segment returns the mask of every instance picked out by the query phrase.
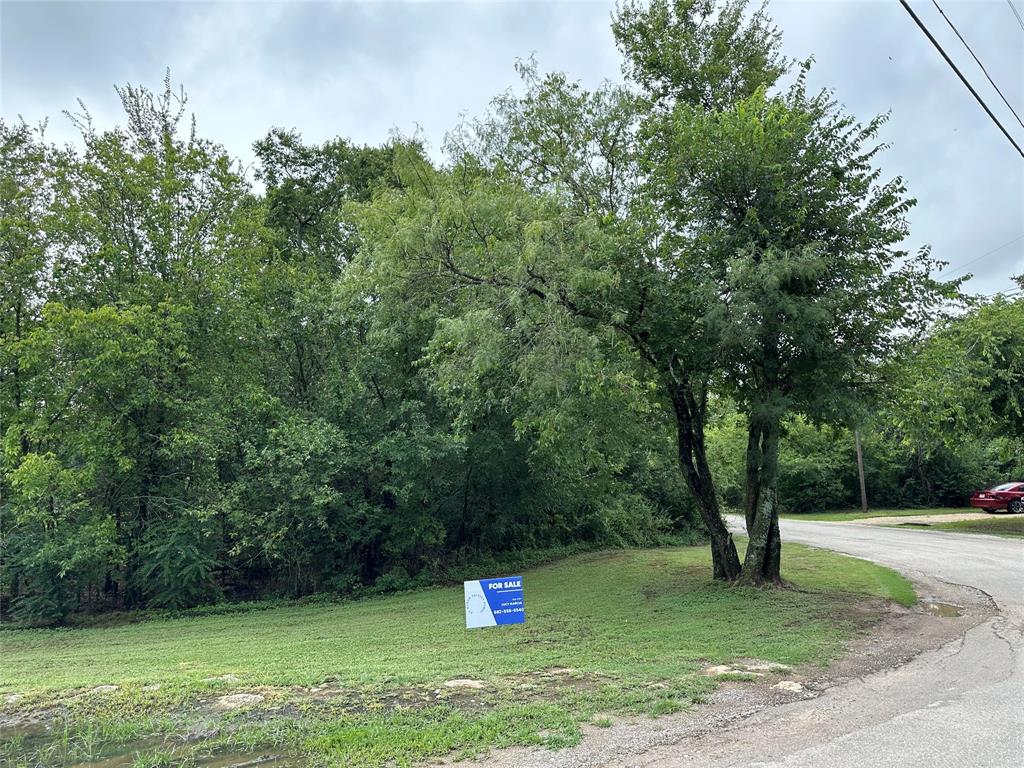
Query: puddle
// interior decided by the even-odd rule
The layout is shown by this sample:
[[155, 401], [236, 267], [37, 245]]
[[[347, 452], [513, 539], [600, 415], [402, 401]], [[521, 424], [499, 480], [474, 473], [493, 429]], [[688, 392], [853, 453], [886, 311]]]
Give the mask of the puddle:
[[[196, 768], [298, 768], [306, 764], [301, 758], [262, 753], [223, 753], [211, 756], [186, 758], [182, 755], [181, 762]], [[138, 764], [139, 752], [133, 752], [97, 760], [58, 763], [69, 768], [130, 768]], [[168, 765], [175, 765], [179, 763], [172, 758]]]
[[[257, 753], [222, 753], [210, 756], [189, 758], [185, 764], [199, 768], [297, 768], [305, 764], [298, 758], [255, 752]], [[138, 751], [95, 761], [77, 762], [68, 764], [68, 768], [130, 768], [137, 765]], [[176, 764], [172, 757], [171, 766]]]
[[136, 748], [129, 752], [113, 754], [106, 757], [88, 758], [84, 760], [71, 759], [56, 764], [60, 765], [67, 766], [69, 768], [123, 768], [127, 766], [134, 766], [137, 762], [136, 758], [143, 750]]
[[955, 605], [943, 603], [927, 603], [924, 607], [927, 612], [933, 615], [941, 617], [950, 618], [961, 616], [963, 612], [961, 607]]
[[224, 754], [195, 760], [194, 764], [200, 768], [296, 768], [304, 764], [301, 759], [269, 754], [259, 755], [250, 753], [246, 754], [240, 753], [236, 754]]
[[63, 740], [63, 736], [48, 732], [41, 734], [35, 729], [30, 733], [12, 733], [12, 729], [5, 728], [0, 744], [0, 766], [9, 761], [14, 765], [30, 768], [130, 768], [140, 764], [140, 757], [154, 755], [170, 762], [159, 762], [171, 766], [181, 764], [196, 768], [299, 768], [307, 764], [303, 758], [258, 750], [243, 752], [218, 751], [206, 754], [195, 754], [189, 750], [180, 752], [181, 740], [169, 740], [159, 735], [126, 742], [109, 742], [88, 747]]

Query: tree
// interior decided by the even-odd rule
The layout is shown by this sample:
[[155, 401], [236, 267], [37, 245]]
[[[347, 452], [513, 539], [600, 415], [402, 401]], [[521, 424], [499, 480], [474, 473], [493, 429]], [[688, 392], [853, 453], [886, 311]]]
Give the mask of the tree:
[[912, 334], [919, 333], [941, 302], [955, 295], [955, 283], [941, 284], [928, 276], [935, 264], [925, 249], [912, 256], [898, 247], [908, 234], [904, 215], [912, 205], [900, 178], [882, 184], [873, 160], [881, 148], [876, 137], [884, 117], [862, 125], [842, 112], [828, 93], [806, 94], [803, 71], [789, 90], [771, 98], [762, 89], [725, 111], [712, 112], [684, 105], [650, 123], [653, 138], [648, 177], [663, 217], [672, 224], [668, 237], [693, 253], [690, 263], [711, 297], [703, 316], [722, 364], [722, 383], [748, 417], [748, 434], [745, 509], [750, 540], [744, 565], [744, 579], [778, 581], [780, 544], [777, 522], [778, 449], [783, 420], [790, 413], [801, 413], [818, 422], [850, 422], [870, 394], [879, 367]]
[[[220, 146], [199, 136], [181, 91], [121, 87], [124, 126], [97, 132], [85, 110], [72, 118], [83, 132], [84, 150], [57, 150], [25, 126], [0, 125], [0, 537], [0, 595], [26, 620], [58, 621], [79, 608], [185, 607], [227, 596], [389, 589], [427, 583], [460, 562], [533, 546], [649, 544], [706, 528], [717, 579], [780, 580], [779, 496], [791, 487], [790, 508], [807, 507], [800, 485], [829, 472], [837, 458], [820, 445], [858, 419], [887, 377], [906, 376], [909, 390], [965, 425], [975, 417], [998, 446], [1010, 445], [1022, 418], [1017, 304], [994, 303], [916, 338], [939, 302], [957, 288], [930, 280], [928, 251], [905, 254], [907, 197], [901, 180], [883, 181], [877, 169], [879, 118], [861, 126], [826, 94], [807, 94], [804, 67], [792, 71], [768, 16], [738, 0], [625, 2], [612, 26], [624, 58], [625, 82], [588, 91], [563, 74], [540, 75], [532, 62], [520, 65], [526, 92], [499, 96], [491, 113], [450, 137], [451, 163], [436, 167], [415, 140], [359, 147], [343, 139], [308, 145], [296, 134], [274, 129], [257, 144], [259, 194]], [[912, 365], [978, 352], [978, 367], [954, 367], [938, 393], [914, 370], [884, 373], [881, 363], [910, 344]], [[955, 464], [973, 478], [990, 471], [992, 450], [935, 452], [926, 475]], [[721, 512], [720, 503], [746, 506], [749, 543], [743, 567]], [[892, 419], [874, 445], [904, 458], [896, 441], [933, 427]], [[907, 499], [918, 498], [899, 470], [882, 478]]]
[[[980, 439], [987, 447], [996, 448], [1009, 475], [1000, 479], [1011, 480], [1024, 459], [1024, 300], [997, 297], [937, 322], [927, 335], [891, 361], [885, 373], [887, 386], [878, 421], [895, 433], [896, 440], [915, 454], [916, 468], [926, 495], [932, 496], [934, 482], [925, 470], [930, 462], [948, 460], [948, 455]], [[973, 478], [973, 486], [989, 484], [999, 475]]]
[[623, 71], [628, 82], [635, 83], [647, 107], [661, 110], [684, 104], [708, 112], [726, 109], [762, 88], [772, 86], [787, 70], [790, 63], [779, 54], [781, 34], [761, 7], [748, 15], [749, 0], [654, 0], [647, 2], [624, 0], [618, 8], [611, 28], [623, 57]]
[[[4, 473], [14, 487], [4, 531], [15, 557], [7, 565], [20, 586], [19, 603], [24, 607], [62, 581], [72, 603], [117, 601], [126, 606], [181, 603], [167, 594], [176, 573], [191, 572], [190, 563], [211, 563], [219, 553], [214, 531], [223, 463], [234, 437], [228, 426], [234, 410], [246, 408], [253, 315], [245, 309], [246, 283], [257, 271], [261, 243], [248, 235], [244, 183], [222, 149], [183, 127], [184, 99], [171, 91], [169, 80], [160, 94], [129, 86], [119, 90], [126, 115], [126, 128], [95, 132], [86, 113], [77, 117], [86, 149], [81, 157], [49, 152], [46, 212], [30, 226], [45, 252], [34, 261], [33, 278], [43, 289], [32, 302], [39, 320], [19, 344], [24, 397], [5, 438], [20, 435], [28, 450], [5, 453]], [[176, 553], [147, 566], [158, 530]], [[185, 603], [213, 592], [211, 568], [197, 570], [206, 583], [189, 590]], [[66, 603], [54, 603], [48, 618], [61, 618]], [[75, 540], [75, 558], [61, 554]], [[55, 547], [36, 546], [52, 537]]]
[[[47, 288], [45, 267], [48, 244], [46, 221], [55, 193], [55, 177], [53, 166], [61, 157], [43, 141], [42, 130], [36, 131], [24, 124], [10, 125], [0, 121], [0, 420], [0, 430], [6, 431], [25, 406], [25, 383], [22, 369], [20, 344], [40, 321], [40, 307]], [[30, 449], [25, 432], [20, 430], [7, 436], [15, 441], [15, 453], [25, 453]]]
[[678, 102], [712, 110], [774, 82], [787, 66], [778, 53], [778, 35], [761, 12], [745, 18], [745, 3], [731, 3], [718, 14], [713, 2], [655, 2], [646, 8], [630, 2], [621, 7], [613, 28], [625, 58], [624, 70], [639, 90], [610, 85], [590, 93], [560, 74], [539, 77], [533, 65], [520, 66], [528, 91], [523, 99], [508, 95], [496, 99], [494, 115], [452, 142], [455, 152], [474, 156], [500, 177], [513, 179], [535, 193], [551, 194], [580, 214], [599, 218], [602, 234], [616, 241], [607, 263], [587, 265], [586, 269], [604, 274], [575, 293], [558, 279], [577, 282], [570, 272], [547, 273], [545, 263], [531, 264], [526, 274], [501, 278], [504, 283], [524, 285], [528, 294], [554, 302], [585, 325], [615, 330], [639, 358], [642, 378], [660, 393], [675, 425], [678, 462], [710, 537], [715, 578], [736, 579], [741, 571], [733, 540], [722, 519], [704, 446], [708, 390], [716, 357], [701, 324], [700, 287], [691, 280], [681, 253], [667, 250], [663, 219], [645, 188], [646, 131], [643, 116]]
[[[746, 508], [750, 538], [743, 573], [751, 582], [778, 581], [780, 553], [777, 519], [778, 442], [784, 417], [794, 411], [824, 422], [849, 419], [875, 365], [953, 289], [930, 280], [927, 250], [910, 257], [896, 246], [907, 235], [904, 215], [911, 205], [900, 179], [881, 184], [873, 162], [880, 147], [873, 144], [883, 117], [862, 126], [841, 111], [827, 92], [809, 97], [804, 86], [805, 64], [792, 87], [774, 96], [767, 91], [788, 67], [778, 54], [778, 34], [760, 11], [747, 18], [744, 3], [656, 2], [647, 7], [625, 4], [613, 25], [633, 89], [607, 86], [591, 94], [561, 75], [538, 76], [532, 65], [523, 66], [527, 95], [498, 97], [493, 116], [451, 143], [458, 155], [452, 183], [465, 185], [466, 222], [486, 249], [494, 233], [475, 222], [477, 197], [509, 195], [514, 184], [551, 199], [540, 227], [550, 234], [528, 248], [525, 234], [503, 231], [524, 253], [480, 262], [455, 234], [424, 249], [435, 253], [438, 265], [467, 285], [510, 290], [556, 308], [587, 328], [613, 331], [634, 351], [642, 373], [674, 415], [681, 467], [711, 537], [715, 576], [731, 579], [740, 577], [738, 557], [720, 514], [704, 443], [708, 393], [715, 386], [732, 395], [748, 417]], [[477, 181], [481, 172], [491, 173], [504, 187], [487, 187]], [[452, 193], [433, 177], [423, 189]], [[452, 226], [434, 219], [423, 227]]]

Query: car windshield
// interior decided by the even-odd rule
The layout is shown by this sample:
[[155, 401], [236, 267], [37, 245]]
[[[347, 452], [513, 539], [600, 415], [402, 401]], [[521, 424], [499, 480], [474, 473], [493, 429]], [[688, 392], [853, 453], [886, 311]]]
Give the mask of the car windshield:
[[1020, 484], [1016, 483], [1005, 483], [990, 489], [996, 491], [1003, 491], [1014, 490]]

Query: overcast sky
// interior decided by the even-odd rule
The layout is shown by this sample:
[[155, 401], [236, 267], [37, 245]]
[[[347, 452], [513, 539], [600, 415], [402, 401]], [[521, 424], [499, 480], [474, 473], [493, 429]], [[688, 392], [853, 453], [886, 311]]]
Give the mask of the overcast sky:
[[[514, 60], [535, 54], [542, 69], [566, 71], [589, 85], [619, 77], [619, 58], [608, 27], [613, 2], [262, 2], [64, 2], [0, 0], [0, 112], [6, 120], [22, 116], [31, 123], [50, 117], [50, 140], [69, 141], [76, 135], [61, 111], [83, 100], [101, 128], [114, 124], [120, 108], [112, 85], [128, 82], [160, 88], [165, 68], [186, 88], [202, 134], [225, 145], [232, 154], [250, 163], [252, 143], [272, 126], [298, 129], [308, 141], [343, 136], [364, 143], [381, 143], [393, 129], [409, 134], [419, 128], [435, 150], [462, 115], [479, 115], [493, 95], [515, 84]], [[784, 51], [791, 57], [815, 56], [811, 85], [834, 88], [840, 100], [861, 119], [891, 110], [883, 138], [894, 145], [880, 159], [885, 176], [902, 175], [919, 203], [911, 215], [911, 248], [931, 243], [936, 256], [951, 263], [949, 274], [975, 273], [968, 287], [985, 295], [1013, 288], [1010, 275], [1024, 273], [1024, 163], [895, 0], [773, 0], [768, 7], [783, 33]], [[1006, 0], [938, 0], [1018, 113], [1024, 118], [1024, 32]], [[914, 3], [915, 9], [1021, 146], [1024, 130], [1002, 102], [929, 0]], [[1024, 18], [1024, 0], [1014, 2]]]

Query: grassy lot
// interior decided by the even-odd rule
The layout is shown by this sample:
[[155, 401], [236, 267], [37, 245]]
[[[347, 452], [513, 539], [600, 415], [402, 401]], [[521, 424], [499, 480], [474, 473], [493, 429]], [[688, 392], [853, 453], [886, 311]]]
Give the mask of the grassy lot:
[[844, 522], [854, 520], [877, 517], [894, 517], [954, 514], [980, 511], [973, 508], [964, 508], [888, 509], [870, 509], [867, 515], [859, 511], [845, 510], [800, 514], [782, 514], [783, 518], [813, 521]]
[[[452, 754], [473, 754], [494, 745], [543, 744], [554, 747], [578, 741], [582, 721], [605, 722], [609, 713], [669, 713], [701, 700], [717, 683], [700, 673], [705, 666], [750, 657], [792, 665], [828, 662], [841, 652], [843, 642], [875, 620], [864, 599], [878, 597], [910, 604], [916, 599], [909, 583], [893, 572], [863, 561], [787, 544], [784, 574], [794, 588], [779, 591], [740, 588], [711, 583], [706, 548], [618, 551], [580, 556], [525, 573], [527, 625], [465, 631], [461, 588], [442, 588], [348, 603], [283, 607], [224, 616], [150, 621], [105, 628], [0, 632], [0, 710], [45, 706], [61, 699], [65, 732], [59, 743], [31, 738], [8, 740], [6, 754], [12, 765], [60, 764], [103, 754], [150, 733], [202, 732], [208, 738], [196, 745], [146, 741], [131, 766], [177, 764], [203, 752], [275, 744], [282, 752], [308, 754], [315, 765], [400, 765]], [[211, 709], [216, 697], [238, 691], [258, 693], [265, 698], [247, 711], [218, 714]], [[483, 689], [447, 688], [443, 683], [456, 677], [482, 681]], [[100, 685], [117, 685], [117, 691], [80, 693]], [[2, 704], [12, 694], [23, 696], [18, 702]]]
[[930, 525], [930, 529], [943, 530], [964, 533], [976, 533], [996, 535], [1013, 538], [1024, 538], [1024, 516], [1017, 516], [995, 517], [985, 519], [956, 521]]

